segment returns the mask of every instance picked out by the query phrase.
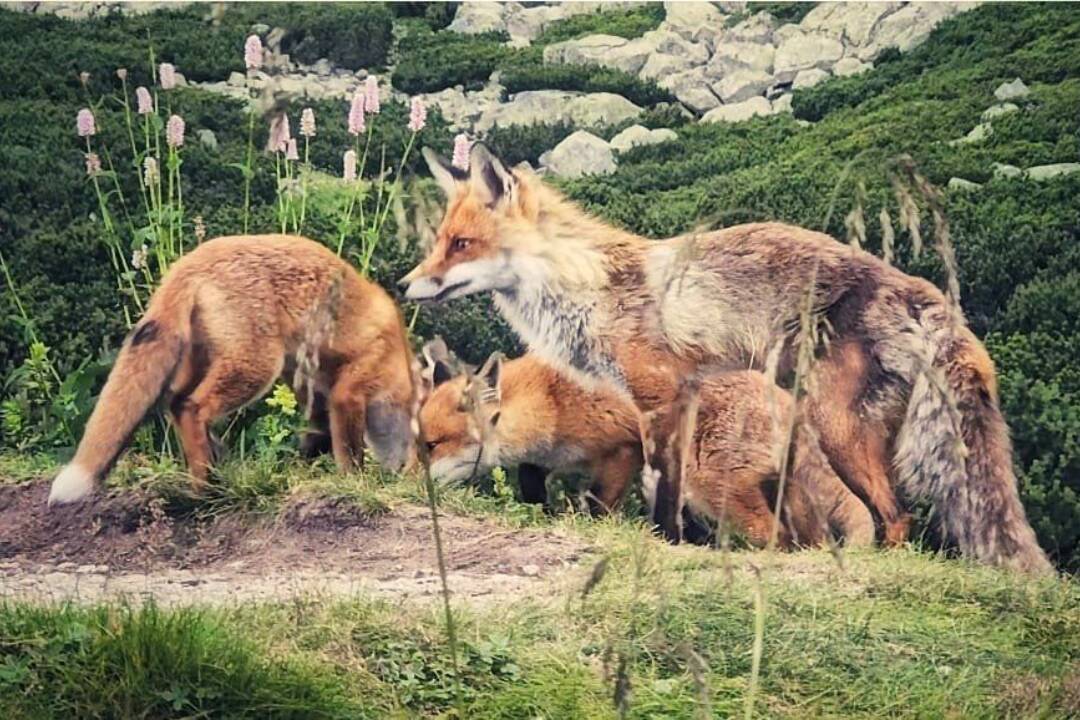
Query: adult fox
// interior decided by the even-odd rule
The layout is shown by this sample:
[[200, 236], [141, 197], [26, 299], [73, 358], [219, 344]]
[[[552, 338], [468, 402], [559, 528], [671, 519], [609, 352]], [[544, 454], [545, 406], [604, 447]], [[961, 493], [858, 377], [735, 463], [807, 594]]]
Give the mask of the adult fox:
[[[479, 143], [470, 154], [470, 172], [465, 174], [426, 148], [423, 156], [450, 200], [430, 255], [403, 279], [409, 300], [436, 302], [492, 290], [497, 307], [535, 353], [586, 381], [602, 380], [630, 395], [645, 412], [672, 403], [682, 380], [707, 366], [760, 368], [772, 348], [783, 347], [782, 368], [794, 365], [802, 301], [812, 291], [813, 309], [831, 328], [831, 341], [819, 352], [810, 386], [823, 389], [807, 398], [807, 413], [831, 462], [845, 482], [882, 519], [888, 543], [904, 541], [910, 520], [898, 504], [892, 483], [933, 500], [944, 531], [964, 554], [986, 562], [1037, 572], [1051, 570], [1019, 503], [1007, 427], [998, 406], [995, 374], [990, 356], [941, 292], [930, 283], [907, 275], [869, 254], [841, 244], [826, 235], [779, 223], [755, 223], [661, 241], [649, 241], [590, 217], [524, 167], [509, 169]], [[662, 487], [658, 519], [667, 536], [678, 542], [678, 486]]]
[[362, 461], [365, 432], [380, 462], [397, 469], [405, 462], [412, 446], [409, 423], [414, 396], [411, 356], [399, 310], [389, 295], [319, 243], [300, 237], [278, 235], [226, 236], [205, 242], [171, 267], [142, 317], [125, 340], [73, 458], [53, 482], [49, 503], [83, 499], [109, 471], [144, 416], [162, 396], [179, 435], [195, 489], [203, 487], [211, 464], [210, 422], [261, 397], [282, 373], [298, 369], [299, 392], [313, 401], [315, 433], [329, 431], [335, 462], [345, 470]]
[[[432, 358], [428, 381], [434, 384], [420, 411], [434, 479], [454, 483], [499, 466], [531, 465], [554, 470], [586, 469], [593, 480], [592, 491], [602, 511], [616, 507], [643, 464], [639, 417], [634, 405], [617, 393], [600, 389], [589, 390], [557, 371], [533, 354], [505, 362], [494, 354], [476, 375], [456, 375], [443, 358]], [[765, 546], [776, 523], [773, 508], [787, 418], [794, 409], [790, 393], [772, 385], [761, 372], [743, 371], [719, 374], [702, 383], [700, 411], [686, 477], [686, 501], [693, 512], [729, 523], [755, 545]], [[793, 472], [784, 496], [784, 522], [779, 525], [780, 546], [819, 544], [831, 533], [852, 546], [873, 543], [874, 523], [869, 511], [832, 471], [811, 430], [797, 423], [792, 452]], [[522, 481], [523, 500], [542, 501], [544, 472]], [[470, 382], [481, 385], [478, 392], [471, 391]], [[474, 398], [478, 407], [468, 407], [468, 398]]]

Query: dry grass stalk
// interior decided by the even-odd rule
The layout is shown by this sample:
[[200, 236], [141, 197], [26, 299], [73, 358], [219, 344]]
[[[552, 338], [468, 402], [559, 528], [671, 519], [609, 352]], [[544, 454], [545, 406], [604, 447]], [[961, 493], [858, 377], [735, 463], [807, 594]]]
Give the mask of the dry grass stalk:
[[886, 264], [891, 264], [894, 258], [895, 232], [893, 227], [892, 220], [887, 208], [883, 206], [879, 214], [879, 221], [881, 229], [882, 247], [882, 258]]
[[860, 249], [866, 244], [866, 225], [864, 211], [864, 206], [866, 202], [866, 193], [865, 184], [861, 179], [856, 185], [855, 202], [852, 209], [845, 218], [844, 222], [847, 233], [847, 241], [853, 248]]

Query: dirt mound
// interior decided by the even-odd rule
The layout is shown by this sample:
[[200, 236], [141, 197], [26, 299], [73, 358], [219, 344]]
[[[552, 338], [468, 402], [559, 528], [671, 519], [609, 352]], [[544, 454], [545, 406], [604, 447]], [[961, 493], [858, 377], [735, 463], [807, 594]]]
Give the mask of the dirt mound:
[[[166, 602], [279, 597], [307, 591], [354, 592], [362, 589], [399, 595], [433, 595], [438, 588], [430, 518], [426, 509], [407, 505], [373, 517], [348, 502], [302, 496], [292, 499], [275, 520], [227, 515], [203, 520], [192, 515], [168, 516], [161, 501], [144, 493], [128, 492], [99, 496], [84, 504], [47, 508], [48, 482], [0, 487], [0, 595], [93, 600], [121, 594], [151, 595]], [[451, 577], [459, 595], [473, 597], [517, 592], [576, 563], [588, 547], [551, 531], [509, 529], [492, 521], [444, 514], [440, 521]]]

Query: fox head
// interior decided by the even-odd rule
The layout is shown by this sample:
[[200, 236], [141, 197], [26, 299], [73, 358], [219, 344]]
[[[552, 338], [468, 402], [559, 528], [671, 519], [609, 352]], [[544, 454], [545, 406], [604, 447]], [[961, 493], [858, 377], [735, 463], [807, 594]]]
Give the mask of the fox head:
[[521, 282], [523, 256], [519, 253], [511, 253], [508, 239], [522, 240], [537, 233], [538, 202], [535, 188], [539, 180], [523, 167], [509, 169], [482, 144], [476, 143], [470, 154], [470, 171], [466, 172], [454, 166], [429, 148], [423, 148], [423, 155], [433, 175], [448, 199], [447, 212], [437, 232], [435, 243], [426, 259], [401, 280], [409, 300], [434, 303], [485, 291], [509, 291]]
[[487, 473], [499, 462], [500, 450], [496, 428], [501, 415], [501, 386], [502, 354], [494, 353], [476, 373], [467, 370], [455, 377], [452, 367], [442, 359], [436, 359], [425, 372], [425, 384], [430, 383], [430, 389], [420, 412], [421, 424], [431, 465], [432, 478], [441, 483], [453, 483], [465, 481], [475, 474]]

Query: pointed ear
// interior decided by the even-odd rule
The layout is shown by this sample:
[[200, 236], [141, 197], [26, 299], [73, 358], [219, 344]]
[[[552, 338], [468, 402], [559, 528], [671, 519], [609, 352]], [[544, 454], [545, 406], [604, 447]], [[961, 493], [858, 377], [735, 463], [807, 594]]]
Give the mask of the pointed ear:
[[458, 183], [467, 181], [469, 176], [466, 172], [456, 167], [429, 147], [424, 147], [421, 152], [433, 176], [444, 193], [448, 198], [453, 196], [457, 190]]
[[480, 369], [476, 376], [477, 380], [481, 383], [481, 396], [485, 402], [501, 404], [501, 372], [504, 355], [499, 352], [494, 352]]
[[453, 378], [453, 373], [449, 365], [440, 360], [435, 362], [432, 368], [432, 379], [433, 387], [437, 387]]
[[489, 207], [495, 207], [504, 197], [513, 198], [516, 182], [513, 175], [506, 167], [483, 143], [478, 142], [473, 145], [470, 155], [470, 182]]

